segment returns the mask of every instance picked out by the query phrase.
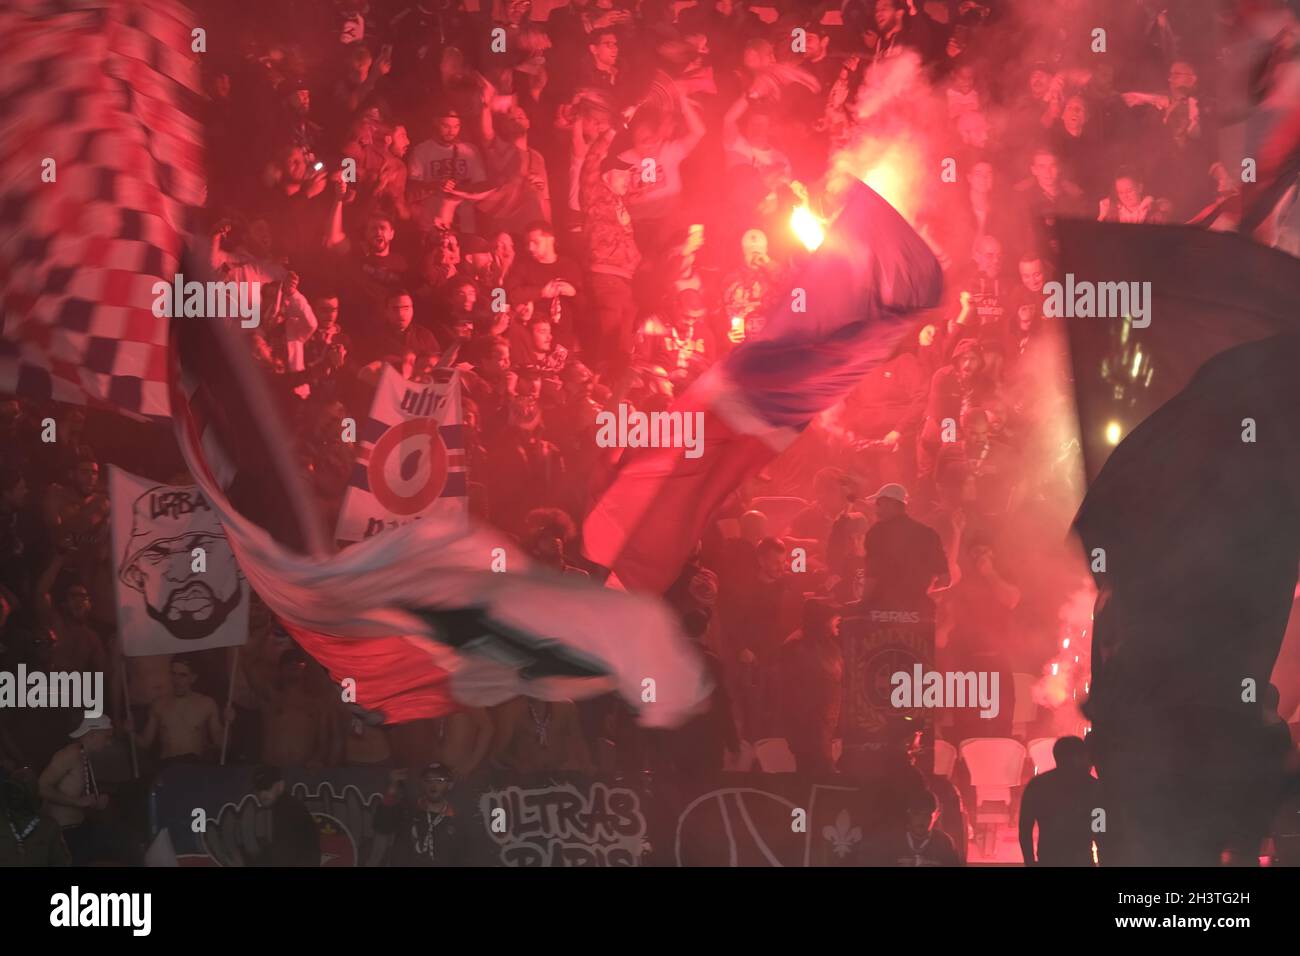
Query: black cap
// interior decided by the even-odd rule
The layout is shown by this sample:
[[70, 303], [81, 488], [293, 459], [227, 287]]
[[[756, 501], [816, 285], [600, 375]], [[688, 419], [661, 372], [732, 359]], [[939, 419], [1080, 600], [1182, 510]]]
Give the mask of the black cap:
[[622, 159], [619, 155], [611, 151], [606, 157], [602, 163], [600, 169], [601, 173], [616, 169], [621, 170], [629, 170], [633, 168], [635, 164], [627, 160]]

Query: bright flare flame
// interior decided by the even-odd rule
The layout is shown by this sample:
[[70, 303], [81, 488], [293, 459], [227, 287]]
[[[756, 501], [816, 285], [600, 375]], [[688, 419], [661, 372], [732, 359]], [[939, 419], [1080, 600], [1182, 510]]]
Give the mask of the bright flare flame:
[[918, 190], [915, 174], [907, 171], [920, 167], [918, 150], [909, 148], [910, 144], [894, 144], [877, 157], [872, 165], [862, 171], [861, 179], [906, 217], [914, 217], [919, 205], [917, 198]]
[[809, 251], [814, 251], [821, 245], [825, 238], [825, 230], [823, 224], [807, 206], [799, 206], [794, 208], [791, 216], [790, 225], [796, 236]]
[[901, 135], [896, 139], [887, 142], [873, 137], [865, 137], [835, 155], [832, 166], [836, 174], [854, 177], [869, 186], [888, 202], [909, 222], [913, 222], [920, 209], [923, 190], [920, 171], [925, 168], [924, 153], [917, 139]]
[[1120, 441], [1122, 434], [1121, 426], [1116, 422], [1111, 421], [1106, 427], [1105, 434], [1107, 442], [1112, 445], [1117, 445]]

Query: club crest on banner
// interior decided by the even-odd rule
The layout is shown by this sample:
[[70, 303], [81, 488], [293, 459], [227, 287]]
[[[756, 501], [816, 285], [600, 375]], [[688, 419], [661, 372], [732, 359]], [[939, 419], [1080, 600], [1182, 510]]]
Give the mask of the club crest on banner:
[[426, 383], [407, 382], [392, 368], [385, 368], [375, 394], [368, 419], [359, 428], [358, 451], [343, 503], [336, 532], [338, 541], [356, 542], [418, 519], [435, 516], [465, 521], [468, 513], [467, 481], [459, 377], [454, 370], [436, 368], [433, 381]]
[[446, 485], [448, 459], [447, 448], [441, 437], [441, 426], [436, 418], [406, 420], [389, 428], [375, 444], [367, 469], [370, 488], [377, 502], [394, 515], [403, 517], [420, 514], [438, 499]]

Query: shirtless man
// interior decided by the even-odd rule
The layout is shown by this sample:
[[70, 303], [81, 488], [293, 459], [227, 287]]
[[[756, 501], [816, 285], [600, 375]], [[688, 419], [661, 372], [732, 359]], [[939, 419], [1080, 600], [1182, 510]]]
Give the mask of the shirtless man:
[[435, 762], [449, 769], [458, 780], [468, 777], [485, 761], [493, 745], [495, 730], [491, 715], [486, 708], [468, 707], [443, 717], [410, 721], [386, 727], [393, 758], [398, 766], [424, 765]]
[[262, 762], [278, 766], [317, 768], [336, 764], [342, 753], [343, 742], [339, 730], [337, 712], [314, 681], [307, 655], [295, 646], [281, 653], [274, 680], [258, 689], [262, 714]]
[[489, 712], [484, 708], [466, 708], [444, 717], [444, 729], [442, 735], [441, 762], [449, 768], [457, 778], [464, 778], [472, 775], [487, 757], [492, 745], [495, 729]]
[[84, 865], [94, 860], [96, 844], [96, 825], [86, 822], [86, 810], [106, 810], [109, 800], [108, 796], [99, 793], [91, 763], [91, 755], [105, 749], [112, 740], [112, 723], [107, 717], [86, 718], [71, 735], [74, 742], [58, 750], [38, 779], [38, 793], [44, 802], [43, 813], [60, 825], [74, 865]]
[[338, 715], [336, 719], [341, 729], [343, 753], [343, 761], [346, 766], [384, 766], [391, 760], [391, 750], [386, 733], [382, 727], [350, 711], [346, 705], [340, 703], [337, 709]]
[[[193, 663], [185, 656], [178, 656], [171, 661], [172, 695], [158, 698], [150, 707], [147, 725], [142, 733], [135, 733], [133, 722], [128, 721], [128, 727], [140, 747], [150, 749], [156, 740], [160, 741], [159, 759], [166, 761], [181, 758], [201, 760], [209, 750], [219, 748], [223, 739], [224, 727], [215, 700], [192, 689], [197, 676]], [[233, 708], [227, 708], [226, 720], [233, 719]]]
[[492, 751], [499, 765], [520, 774], [554, 771], [592, 772], [594, 768], [581, 728], [576, 707], [571, 701], [547, 701], [524, 697], [517, 697], [493, 709], [496, 731]]

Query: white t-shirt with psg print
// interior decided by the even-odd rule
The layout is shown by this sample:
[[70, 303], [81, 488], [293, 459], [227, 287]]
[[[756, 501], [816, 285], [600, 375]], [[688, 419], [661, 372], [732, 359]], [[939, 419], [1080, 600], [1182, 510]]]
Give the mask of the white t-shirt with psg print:
[[[438, 183], [449, 179], [454, 181], [457, 189], [465, 189], [472, 184], [482, 183], [486, 178], [485, 168], [478, 150], [471, 144], [459, 142], [448, 145], [431, 138], [412, 148], [407, 158], [408, 181]], [[413, 204], [413, 214], [421, 229], [431, 229], [444, 201], [435, 194]], [[457, 212], [462, 228], [472, 224], [472, 204], [462, 202]]]

